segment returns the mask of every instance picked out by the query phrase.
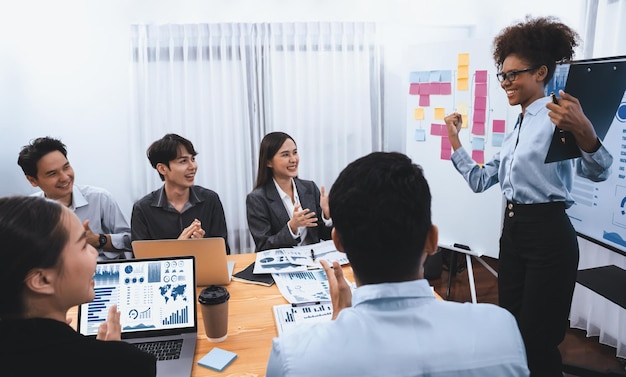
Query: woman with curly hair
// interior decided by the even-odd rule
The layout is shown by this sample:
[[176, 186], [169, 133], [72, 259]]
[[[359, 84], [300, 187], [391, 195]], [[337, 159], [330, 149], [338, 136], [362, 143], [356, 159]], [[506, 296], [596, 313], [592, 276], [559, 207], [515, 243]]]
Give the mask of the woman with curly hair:
[[[456, 112], [445, 117], [448, 135], [454, 151], [451, 159], [455, 167], [464, 177], [474, 192], [482, 192], [498, 182], [507, 202], [500, 241], [498, 286], [499, 294], [499, 305], [510, 311], [516, 318], [525, 343], [531, 376], [562, 376], [562, 364], [558, 345], [564, 339], [577, 271], [579, 252], [576, 233], [565, 211], [574, 203], [571, 193], [574, 174], [596, 181], [603, 181], [609, 176], [612, 157], [599, 140], [590, 121], [584, 114], [578, 99], [560, 90], [558, 104], [545, 95], [544, 87], [552, 79], [557, 63], [572, 60], [579, 38], [576, 32], [553, 17], [528, 18], [524, 21], [505, 28], [494, 38], [493, 55], [498, 71], [497, 77], [511, 106], [520, 105], [521, 111], [516, 125], [505, 137], [500, 151], [487, 163], [482, 166], [473, 161], [460, 142], [461, 116]], [[581, 152], [580, 158], [544, 163], [556, 126], [562, 130], [571, 132]]]

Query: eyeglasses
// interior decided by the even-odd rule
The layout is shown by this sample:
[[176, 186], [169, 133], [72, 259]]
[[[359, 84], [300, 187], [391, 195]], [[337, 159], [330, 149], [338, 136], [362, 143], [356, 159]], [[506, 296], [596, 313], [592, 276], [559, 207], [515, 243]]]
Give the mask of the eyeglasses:
[[500, 83], [503, 83], [506, 79], [510, 82], [512, 82], [516, 80], [519, 73], [534, 71], [540, 67], [531, 67], [526, 69], [518, 70], [514, 70], [507, 72], [500, 72], [496, 74], [497, 78], [498, 79]]

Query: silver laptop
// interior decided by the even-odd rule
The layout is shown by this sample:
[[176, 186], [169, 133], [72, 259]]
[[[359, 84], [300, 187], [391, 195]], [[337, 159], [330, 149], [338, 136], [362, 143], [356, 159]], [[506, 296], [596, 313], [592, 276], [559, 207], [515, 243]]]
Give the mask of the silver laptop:
[[190, 239], [182, 239], [136, 240], [132, 242], [132, 246], [135, 257], [140, 259], [145, 258], [180, 256], [191, 255], [195, 257], [196, 263], [196, 282], [198, 286], [219, 285], [226, 285], [230, 283], [234, 266], [234, 262], [227, 261], [226, 247], [225, 240], [220, 237], [211, 237], [213, 238]]
[[[123, 340], [157, 356], [157, 376], [190, 376], [193, 363], [197, 337], [197, 317], [195, 271], [195, 258], [191, 256], [178, 257], [103, 261], [98, 263], [94, 277], [95, 285], [95, 297], [92, 302], [79, 305], [77, 330], [83, 335], [96, 337], [100, 324], [106, 320], [110, 306], [117, 303], [120, 314]], [[169, 350], [157, 350], [161, 347], [170, 347]]]

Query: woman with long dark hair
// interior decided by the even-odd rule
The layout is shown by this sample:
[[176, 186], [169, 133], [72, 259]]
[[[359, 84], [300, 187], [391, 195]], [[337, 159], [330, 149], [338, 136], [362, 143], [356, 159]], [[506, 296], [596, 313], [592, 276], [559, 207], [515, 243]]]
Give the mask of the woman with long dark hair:
[[67, 323], [67, 313], [70, 308], [94, 300], [94, 276], [99, 252], [87, 242], [85, 229], [74, 212], [55, 201], [39, 197], [16, 196], [0, 198], [0, 258], [3, 264], [3, 270], [0, 274], [0, 285], [3, 293], [0, 302], [0, 364], [3, 376], [41, 376], [45, 375], [80, 376], [156, 376], [156, 361], [154, 357], [121, 340], [120, 315], [115, 305], [109, 310], [107, 321], [102, 323], [95, 339], [79, 334]]
[[256, 246], [256, 251], [310, 244], [329, 239], [332, 225], [329, 212], [328, 197], [323, 186], [319, 189], [313, 181], [298, 179], [299, 154], [294, 139], [284, 132], [273, 132], [266, 135], [261, 142], [256, 183], [254, 190], [248, 194], [246, 202], [248, 225]]

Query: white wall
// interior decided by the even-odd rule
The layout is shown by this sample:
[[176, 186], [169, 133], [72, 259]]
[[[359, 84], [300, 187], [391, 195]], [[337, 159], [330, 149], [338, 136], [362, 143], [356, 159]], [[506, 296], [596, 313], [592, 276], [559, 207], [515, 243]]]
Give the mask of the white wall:
[[[513, 5], [509, 2], [490, 0], [253, 0], [107, 0], [23, 0], [13, 2], [0, 13], [0, 178], [0, 195], [27, 194], [35, 191], [27, 182], [16, 163], [18, 151], [33, 138], [47, 135], [60, 138], [68, 145], [68, 156], [76, 172], [76, 182], [104, 187], [113, 193], [128, 217], [135, 199], [125, 189], [132, 178], [126, 160], [146, 157], [129, 155], [127, 141], [129, 122], [129, 25], [133, 23], [183, 23], [301, 21], [374, 21], [380, 24], [381, 41], [384, 46], [384, 101], [385, 149], [404, 151], [404, 122], [406, 81], [409, 69], [404, 60], [407, 46], [426, 42], [491, 37], [504, 26], [529, 14], [536, 15], [556, 15], [582, 33], [583, 17], [581, 13], [583, 1], [560, 0], [556, 1], [531, 0]], [[542, 13], [531, 12], [540, 8]]]

